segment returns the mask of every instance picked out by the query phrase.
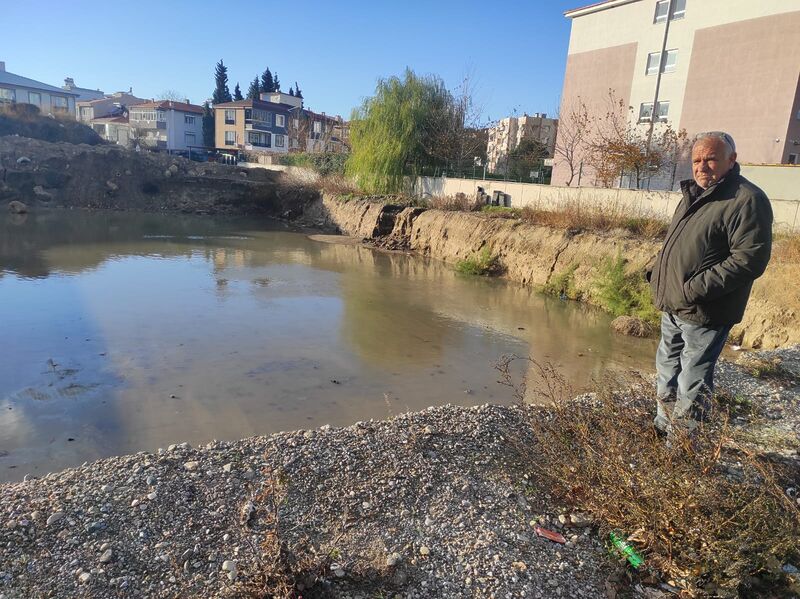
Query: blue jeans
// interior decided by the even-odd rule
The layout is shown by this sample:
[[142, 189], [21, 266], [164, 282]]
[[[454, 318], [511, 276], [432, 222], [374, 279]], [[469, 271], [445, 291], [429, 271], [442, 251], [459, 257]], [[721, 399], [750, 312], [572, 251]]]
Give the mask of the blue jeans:
[[669, 433], [673, 424], [679, 422], [688, 428], [694, 428], [697, 423], [707, 419], [711, 411], [711, 396], [714, 388], [713, 377], [716, 363], [731, 329], [730, 324], [713, 327], [694, 324], [679, 319], [671, 314], [663, 313], [661, 324], [661, 337], [656, 356], [657, 382], [657, 414], [653, 424], [660, 430]]

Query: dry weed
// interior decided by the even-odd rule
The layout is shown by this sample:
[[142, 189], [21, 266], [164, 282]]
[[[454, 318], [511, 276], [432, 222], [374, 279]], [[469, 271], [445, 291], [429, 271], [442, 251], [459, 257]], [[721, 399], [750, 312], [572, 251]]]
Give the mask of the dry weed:
[[462, 211], [466, 212], [480, 210], [481, 204], [475, 198], [471, 198], [462, 193], [459, 193], [454, 196], [432, 196], [426, 199], [427, 205], [432, 209], [451, 211]]
[[596, 203], [573, 200], [562, 202], [556, 209], [536, 205], [526, 206], [519, 210], [519, 215], [522, 220], [536, 224], [557, 228], [579, 231], [608, 232], [617, 229], [623, 229], [639, 237], [648, 238], [655, 238], [665, 235], [668, 224], [661, 219], [642, 211], [620, 203]]
[[774, 248], [773, 259], [776, 263], [783, 264], [800, 264], [800, 233], [783, 233], [776, 235]]
[[550, 406], [532, 413], [530, 424], [535, 443], [523, 450], [540, 482], [573, 507], [592, 513], [605, 537], [613, 530], [621, 531], [644, 553], [647, 567], [681, 589], [684, 596], [790, 596], [789, 582], [780, 567], [787, 560], [796, 560], [800, 535], [800, 510], [784, 492], [781, 482], [790, 475], [740, 444], [725, 415], [720, 412], [712, 422], [700, 427], [695, 435], [677, 434], [669, 445], [657, 435], [652, 423], [655, 401], [648, 381], [607, 383], [594, 395], [575, 399], [563, 377], [551, 366], [528, 358], [533, 380], [514, 381], [510, 365], [519, 358], [511, 356], [497, 364], [504, 384], [511, 386], [520, 400], [531, 392]]

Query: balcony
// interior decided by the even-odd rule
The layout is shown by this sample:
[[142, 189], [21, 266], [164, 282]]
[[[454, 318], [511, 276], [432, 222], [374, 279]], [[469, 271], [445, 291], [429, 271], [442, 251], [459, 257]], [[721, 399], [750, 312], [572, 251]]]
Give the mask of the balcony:
[[261, 121], [253, 121], [249, 119], [245, 121], [245, 130], [268, 131], [272, 128], [269, 123]]

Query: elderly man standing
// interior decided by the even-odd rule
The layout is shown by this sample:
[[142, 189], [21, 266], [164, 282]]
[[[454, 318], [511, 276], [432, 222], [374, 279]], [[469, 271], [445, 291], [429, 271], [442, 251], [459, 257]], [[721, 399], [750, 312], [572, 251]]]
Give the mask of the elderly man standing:
[[772, 212], [769, 200], [762, 190], [741, 176], [733, 139], [724, 132], [711, 132], [698, 135], [691, 151], [693, 178], [681, 183], [683, 198], [675, 213], [662, 247], [648, 276], [656, 305], [662, 311], [661, 338], [656, 357], [658, 407], [654, 424], [661, 432], [670, 433], [677, 424], [691, 430], [710, 414], [715, 365], [732, 326], [742, 320], [753, 282], [764, 272], [770, 257], [772, 234]]

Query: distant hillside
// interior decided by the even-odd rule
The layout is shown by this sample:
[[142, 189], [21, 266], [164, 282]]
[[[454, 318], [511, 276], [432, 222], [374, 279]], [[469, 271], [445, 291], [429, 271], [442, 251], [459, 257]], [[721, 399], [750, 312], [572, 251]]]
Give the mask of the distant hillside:
[[95, 131], [71, 118], [54, 118], [42, 115], [37, 107], [27, 104], [8, 104], [0, 107], [0, 136], [16, 135], [51, 142], [68, 142], [66, 143], [96, 145], [106, 143]]

